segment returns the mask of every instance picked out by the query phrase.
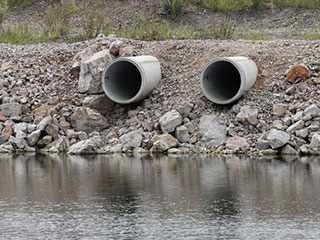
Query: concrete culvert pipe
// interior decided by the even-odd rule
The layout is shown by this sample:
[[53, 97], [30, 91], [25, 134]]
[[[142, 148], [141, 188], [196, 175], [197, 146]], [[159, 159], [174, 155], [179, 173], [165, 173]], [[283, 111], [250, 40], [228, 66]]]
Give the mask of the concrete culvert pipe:
[[140, 101], [150, 94], [150, 93], [156, 86], [161, 79], [161, 73], [160, 64], [156, 57], [150, 56], [139, 56], [137, 57], [125, 57], [119, 58], [110, 63], [105, 69], [102, 78], [102, 83], [103, 89], [106, 95], [113, 101], [122, 104], [126, 104]]
[[205, 67], [202, 73], [200, 78], [200, 82], [201, 88], [206, 97], [211, 101], [217, 104], [228, 104], [233, 102], [237, 100], [244, 94], [252, 88], [255, 83], [258, 73], [258, 69], [255, 63], [251, 60], [245, 57], [225, 57], [221, 58], [217, 58], [208, 63]]

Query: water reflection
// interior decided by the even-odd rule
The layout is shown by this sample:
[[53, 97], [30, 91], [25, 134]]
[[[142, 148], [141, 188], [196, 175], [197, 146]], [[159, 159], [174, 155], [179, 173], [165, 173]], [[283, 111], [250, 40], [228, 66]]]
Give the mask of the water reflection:
[[0, 239], [126, 239], [258, 239], [293, 239], [302, 238], [317, 239], [320, 233], [318, 226], [320, 222], [318, 205], [320, 197], [320, 168], [318, 158], [304, 158], [298, 161], [269, 159], [253, 159], [233, 157], [223, 159], [211, 157], [188, 156], [178, 157], [158, 156], [130, 157], [121, 155], [105, 156], [100, 155], [88, 156], [43, 155], [28, 154], [24, 155], [1, 155], [0, 162]]

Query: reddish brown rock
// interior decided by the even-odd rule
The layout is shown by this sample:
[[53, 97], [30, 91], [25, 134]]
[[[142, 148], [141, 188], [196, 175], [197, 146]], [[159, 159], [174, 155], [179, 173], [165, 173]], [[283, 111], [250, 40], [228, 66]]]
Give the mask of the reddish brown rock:
[[53, 116], [53, 115], [57, 113], [56, 106], [50, 105], [44, 105], [42, 106], [41, 106], [35, 110], [34, 115], [34, 116], [36, 120], [40, 120], [49, 115]]
[[310, 73], [308, 69], [304, 66], [300, 65], [294, 65], [289, 68], [289, 69], [286, 73], [286, 77], [288, 81], [292, 83], [296, 83], [304, 81], [310, 77]]

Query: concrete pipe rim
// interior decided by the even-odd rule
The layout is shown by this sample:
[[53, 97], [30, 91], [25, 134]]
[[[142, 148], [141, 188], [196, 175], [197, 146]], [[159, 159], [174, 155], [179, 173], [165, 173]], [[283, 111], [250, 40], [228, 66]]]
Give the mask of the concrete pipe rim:
[[[132, 59], [130, 59], [135, 57], [121, 57], [114, 60], [106, 66], [103, 72], [102, 79], [102, 87], [105, 93], [109, 99], [117, 103], [122, 104], [127, 104], [135, 102], [139, 97], [139, 96], [143, 91], [145, 83], [145, 74], [144, 70], [139, 63], [138, 63]], [[108, 72], [114, 65], [119, 63], [120, 62], [126, 62], [132, 64], [139, 72], [141, 80], [139, 91], [137, 91], [133, 97], [125, 99], [120, 99], [114, 96], [114, 92], [113, 94], [106, 86], [106, 79]]]
[[[232, 60], [227, 57], [219, 57], [212, 60], [204, 67], [200, 77], [200, 86], [204, 94], [208, 99], [214, 103], [218, 104], [223, 105], [229, 104], [239, 99], [242, 95], [243, 94], [240, 94], [243, 90], [245, 86], [245, 73], [242, 68], [237, 62]], [[210, 66], [218, 62], [226, 62], [236, 68], [238, 73], [239, 73], [240, 79], [240, 85], [237, 92], [230, 98], [226, 100], [221, 100], [218, 98], [212, 96], [207, 90], [204, 86], [204, 82], [203, 81], [205, 77], [206, 72]]]

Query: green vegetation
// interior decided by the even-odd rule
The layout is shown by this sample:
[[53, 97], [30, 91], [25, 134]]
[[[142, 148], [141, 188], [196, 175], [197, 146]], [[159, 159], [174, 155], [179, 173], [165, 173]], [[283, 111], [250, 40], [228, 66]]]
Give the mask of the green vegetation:
[[[160, 6], [160, 16], [156, 16], [146, 13], [140, 14], [135, 24], [125, 24], [113, 23], [107, 15], [99, 10], [104, 0], [99, 0], [95, 1], [91, 0], [79, 5], [75, 5], [75, 0], [57, 0], [56, 3], [48, 7], [44, 14], [44, 22], [41, 24], [43, 33], [39, 34], [25, 24], [20, 24], [9, 27], [2, 27], [2, 22], [8, 9], [20, 9], [37, 1], [38, 0], [0, 0], [0, 42], [17, 44], [32, 43], [54, 39], [61, 39], [69, 41], [76, 41], [88, 39], [96, 37], [101, 32], [106, 35], [113, 34], [122, 37], [144, 40], [189, 39], [237, 39], [268, 40], [271, 38], [262, 30], [255, 32], [245, 31], [244, 35], [238, 36], [235, 34], [236, 24], [228, 17], [223, 21], [214, 25], [197, 29], [189, 25], [184, 26], [175, 23], [181, 15], [187, 12], [197, 11], [196, 4], [210, 9], [214, 11], [240, 11], [248, 9], [264, 9], [271, 4], [275, 6], [286, 6], [316, 8], [320, 8], [320, 0], [161, 0], [160, 2], [155, 0], [148, 0], [147, 4], [152, 5]], [[291, 38], [296, 38], [309, 40], [320, 39], [320, 34], [315, 26], [314, 30], [293, 36]], [[72, 32], [72, 19], [76, 16], [80, 16], [80, 22], [81, 32]]]
[[0, 30], [2, 27], [2, 23], [6, 12], [8, 8], [8, 5], [6, 0], [0, 0]]
[[55, 39], [53, 38], [58, 38], [67, 36], [69, 34], [72, 27], [70, 23], [71, 18], [76, 14], [78, 10], [77, 11], [76, 5], [74, 0], [60, 0], [60, 3], [54, 4], [53, 6], [49, 6], [45, 13], [45, 17], [44, 34], [50, 38]]
[[7, 0], [8, 6], [10, 9], [19, 10], [24, 8], [25, 7], [32, 5], [35, 1], [36, 0]]
[[186, 3], [183, 1], [185, 0], [161, 0], [161, 12], [163, 15], [171, 17], [173, 19], [174, 19], [180, 16], [184, 13]]
[[44, 36], [40, 36], [34, 33], [27, 25], [23, 24], [19, 24], [10, 28], [0, 30], [0, 42], [6, 43], [21, 44], [26, 44], [40, 42], [46, 39]]
[[320, 0], [273, 0], [273, 3], [277, 6], [292, 7], [296, 7], [311, 8], [320, 9]]
[[106, 23], [106, 18], [103, 12], [98, 10], [95, 10], [94, 6], [89, 2], [80, 6], [80, 11], [79, 9], [80, 14], [82, 17], [81, 21], [81, 25], [83, 29], [83, 37], [86, 38], [94, 38], [106, 28], [105, 21]]

